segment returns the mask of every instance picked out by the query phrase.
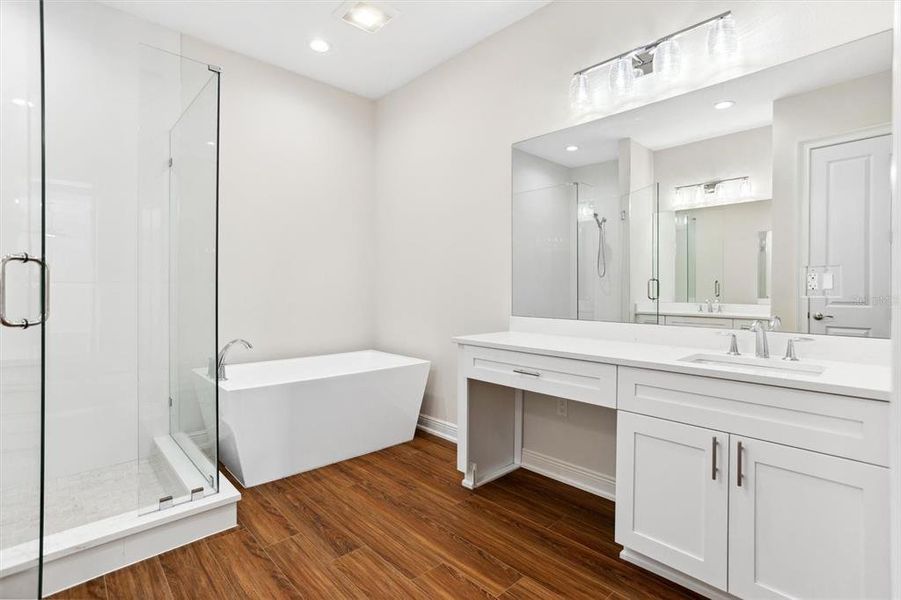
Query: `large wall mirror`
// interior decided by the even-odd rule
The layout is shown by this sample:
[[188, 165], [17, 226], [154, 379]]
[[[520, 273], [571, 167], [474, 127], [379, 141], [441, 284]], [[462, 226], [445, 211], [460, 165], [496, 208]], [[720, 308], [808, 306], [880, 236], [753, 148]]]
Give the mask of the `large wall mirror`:
[[729, 328], [745, 327], [754, 321], [779, 315], [784, 331], [885, 338], [890, 336], [891, 86], [892, 35], [889, 31], [693, 92], [513, 145], [513, 315], [523, 316]]

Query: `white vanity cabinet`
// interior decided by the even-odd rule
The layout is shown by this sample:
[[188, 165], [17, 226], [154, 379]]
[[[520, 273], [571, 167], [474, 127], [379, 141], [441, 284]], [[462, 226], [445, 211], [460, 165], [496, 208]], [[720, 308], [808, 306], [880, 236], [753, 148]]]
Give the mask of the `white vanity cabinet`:
[[[739, 598], [886, 598], [889, 593], [889, 575], [887, 433], [879, 434], [878, 422], [887, 417], [887, 404], [841, 396], [638, 369], [619, 368], [619, 407], [646, 413], [618, 412], [616, 538], [625, 548]], [[809, 450], [790, 446], [792, 438]]]
[[[742, 483], [739, 488], [736, 473], [729, 492], [729, 593], [744, 598], [889, 598], [889, 472], [886, 468], [758, 440], [731, 436], [734, 470], [742, 464]], [[737, 453], [739, 443], [743, 451]]]
[[728, 514], [728, 465], [729, 435], [721, 432], [620, 411], [617, 420], [617, 468], [616, 542], [624, 546], [720, 589], [725, 589], [727, 580]]

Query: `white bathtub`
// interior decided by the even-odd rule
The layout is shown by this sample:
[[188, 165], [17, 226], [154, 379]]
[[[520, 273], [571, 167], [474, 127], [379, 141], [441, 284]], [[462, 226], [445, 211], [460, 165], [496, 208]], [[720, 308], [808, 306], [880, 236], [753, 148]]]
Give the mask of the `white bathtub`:
[[219, 383], [219, 417], [220, 459], [246, 488], [347, 459], [411, 440], [414, 435], [430, 365], [428, 361], [370, 350], [356, 352], [263, 362], [230, 365], [226, 367], [227, 380]]

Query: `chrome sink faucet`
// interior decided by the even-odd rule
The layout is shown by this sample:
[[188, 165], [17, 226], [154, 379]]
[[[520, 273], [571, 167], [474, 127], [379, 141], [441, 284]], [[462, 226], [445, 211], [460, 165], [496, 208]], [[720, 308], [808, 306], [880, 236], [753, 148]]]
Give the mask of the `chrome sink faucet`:
[[237, 343], [241, 344], [248, 350], [253, 349], [253, 345], [249, 342], [240, 338], [232, 340], [225, 344], [218, 354], [215, 363], [215, 367], [211, 364], [208, 374], [211, 379], [215, 376], [217, 381], [226, 381], [227, 379], [225, 369], [226, 364], [225, 361], [227, 355], [232, 346]]
[[773, 316], [770, 320], [755, 320], [749, 328], [755, 335], [755, 356], [759, 358], [769, 358], [770, 356], [768, 343], [767, 332], [773, 331], [782, 325], [781, 318], [777, 316]]

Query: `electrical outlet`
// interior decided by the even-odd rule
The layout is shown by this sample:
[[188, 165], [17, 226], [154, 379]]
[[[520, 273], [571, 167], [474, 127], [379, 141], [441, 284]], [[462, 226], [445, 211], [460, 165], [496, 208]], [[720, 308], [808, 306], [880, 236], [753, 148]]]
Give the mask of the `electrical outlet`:
[[567, 417], [568, 405], [568, 401], [565, 399], [557, 399], [557, 409], [556, 411], [558, 416], [563, 417]]
[[807, 288], [810, 292], [819, 289], [819, 278], [817, 272], [809, 272], [807, 276]]

